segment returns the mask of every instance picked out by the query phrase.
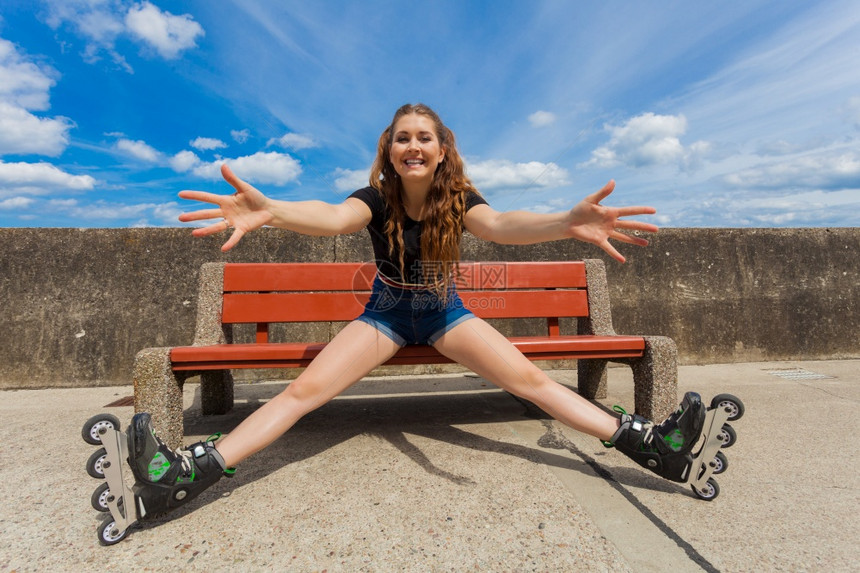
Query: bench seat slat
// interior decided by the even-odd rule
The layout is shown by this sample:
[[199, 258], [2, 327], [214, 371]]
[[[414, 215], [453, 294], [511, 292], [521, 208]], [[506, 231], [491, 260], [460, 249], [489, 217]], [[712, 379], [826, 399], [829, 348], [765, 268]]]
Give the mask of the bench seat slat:
[[[305, 367], [324, 347], [325, 343], [270, 343], [266, 344], [226, 344], [196, 347], [192, 346], [173, 348], [171, 352], [172, 369], [180, 371], [238, 368]], [[511, 342], [532, 360], [616, 357], [639, 357], [643, 355], [645, 345], [643, 337], [629, 336], [579, 336], [539, 337], [511, 337]], [[426, 364], [451, 362], [430, 346], [408, 345], [400, 350], [387, 364]]]

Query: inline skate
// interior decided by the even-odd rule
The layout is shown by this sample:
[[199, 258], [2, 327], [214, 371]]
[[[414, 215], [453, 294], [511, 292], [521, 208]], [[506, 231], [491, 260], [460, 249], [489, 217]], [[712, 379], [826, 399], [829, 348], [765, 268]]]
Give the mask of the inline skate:
[[744, 413], [744, 406], [740, 399], [730, 394], [721, 394], [713, 398], [707, 409], [696, 392], [688, 392], [675, 412], [659, 425], [635, 414], [631, 415], [618, 406], [613, 407], [621, 416], [621, 426], [609, 442], [603, 442], [608, 447], [614, 447], [644, 467], [669, 480], [690, 485], [694, 493], [702, 499], [711, 501], [721, 493], [718, 484], [712, 476], [724, 472], [728, 467], [728, 460], [721, 449], [731, 447], [736, 442], [736, 432], [728, 422], [740, 419]]
[[[92, 493], [91, 504], [97, 511], [110, 513], [98, 528], [98, 540], [103, 545], [113, 545], [126, 537], [130, 528], [137, 523], [154, 519], [190, 501], [225, 475], [232, 476], [235, 470], [227, 467], [213, 444], [221, 434], [212, 435], [205, 441], [174, 451], [169, 449], [155, 434], [149, 414], [140, 412], [133, 417], [132, 424], [122, 433], [119, 421], [114, 415], [102, 414], [92, 417], [83, 425], [82, 436], [87, 443], [103, 446], [91, 455], [86, 464], [87, 473], [93, 477], [106, 480]], [[124, 475], [123, 460], [127, 461], [134, 478], [134, 485], [129, 489]]]

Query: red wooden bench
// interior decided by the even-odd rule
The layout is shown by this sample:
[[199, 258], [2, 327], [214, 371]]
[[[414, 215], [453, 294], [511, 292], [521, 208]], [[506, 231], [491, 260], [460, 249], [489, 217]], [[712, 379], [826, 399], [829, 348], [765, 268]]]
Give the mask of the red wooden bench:
[[[200, 374], [203, 414], [227, 413], [233, 404], [233, 369], [292, 368], [307, 366], [328, 341], [296, 342], [270, 342], [270, 325], [278, 323], [340, 322], [357, 318], [369, 298], [376, 267], [368, 263], [282, 263], [242, 264], [206, 263], [201, 270], [196, 335], [192, 346], [144, 349], [135, 357], [135, 411], [149, 411], [166, 444], [177, 448], [182, 442], [182, 388], [186, 378]], [[481, 318], [539, 318], [547, 320], [545, 334], [509, 338], [531, 360], [577, 359], [579, 392], [590, 399], [606, 396], [606, 361], [628, 362], [634, 372], [636, 412], [656, 419], [668, 414], [676, 405], [677, 355], [673, 340], [663, 337], [617, 335], [612, 328], [605, 271], [601, 260], [557, 262], [489, 262], [461, 263], [457, 287], [465, 306]], [[385, 364], [434, 364], [451, 362], [429, 346], [407, 345]], [[234, 325], [255, 324], [255, 341], [234, 344]], [[577, 318], [577, 333], [561, 333], [560, 318]]]

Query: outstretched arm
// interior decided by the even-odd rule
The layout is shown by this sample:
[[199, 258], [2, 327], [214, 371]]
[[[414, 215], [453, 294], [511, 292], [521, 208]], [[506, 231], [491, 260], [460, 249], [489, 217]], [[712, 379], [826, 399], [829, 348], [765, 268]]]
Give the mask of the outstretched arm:
[[238, 243], [245, 234], [266, 225], [287, 229], [304, 234], [327, 236], [355, 232], [366, 226], [372, 216], [365, 202], [350, 197], [340, 204], [332, 204], [314, 200], [297, 202], [271, 200], [254, 187], [237, 177], [225, 163], [221, 167], [222, 176], [236, 191], [231, 195], [221, 195], [197, 191], [180, 191], [179, 197], [211, 204], [217, 207], [181, 214], [179, 221], [186, 222], [217, 219], [213, 224], [193, 230], [192, 234], [196, 236], [207, 236], [233, 228], [233, 233], [222, 247], [222, 251], [229, 250]]
[[620, 231], [634, 231], [655, 232], [659, 229], [652, 224], [631, 220], [622, 220], [621, 217], [652, 214], [657, 211], [651, 207], [626, 207], [616, 208], [604, 206], [599, 203], [614, 191], [615, 182], [611, 181], [599, 191], [587, 197], [566, 213], [542, 214], [523, 211], [498, 212], [486, 205], [477, 205], [467, 212], [465, 222], [467, 229], [477, 236], [500, 244], [529, 244], [571, 238], [594, 244], [600, 247], [618, 261], [624, 262], [625, 258], [614, 248], [609, 239], [639, 246], [646, 246], [649, 241]]

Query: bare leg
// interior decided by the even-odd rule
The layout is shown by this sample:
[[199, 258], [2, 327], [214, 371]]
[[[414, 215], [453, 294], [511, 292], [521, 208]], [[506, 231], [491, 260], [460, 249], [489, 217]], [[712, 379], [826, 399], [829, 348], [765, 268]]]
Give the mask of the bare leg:
[[373, 327], [363, 322], [355, 321], [346, 326], [320, 353], [313, 361], [284, 391], [250, 415], [235, 430], [218, 442], [217, 449], [229, 467], [235, 466], [244, 459], [269, 445], [289, 429], [305, 414], [325, 404], [393, 355], [400, 348], [396, 343]]
[[607, 413], [574, 392], [549, 378], [547, 374], [531, 362], [502, 335], [482, 319], [470, 319], [455, 327], [440, 338], [434, 346], [438, 351], [470, 369], [479, 375], [517, 396], [530, 401], [558, 420], [573, 428], [605, 441], [609, 440], [619, 427], [619, 418]]

